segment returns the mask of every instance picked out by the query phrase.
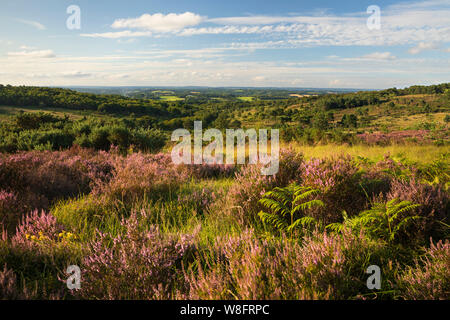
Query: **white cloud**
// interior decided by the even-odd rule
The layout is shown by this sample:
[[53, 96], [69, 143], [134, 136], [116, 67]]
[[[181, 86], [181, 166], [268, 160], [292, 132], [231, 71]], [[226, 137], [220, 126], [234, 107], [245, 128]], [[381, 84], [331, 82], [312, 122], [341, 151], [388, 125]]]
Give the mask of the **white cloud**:
[[27, 58], [52, 58], [56, 57], [56, 56], [52, 50], [31, 50], [33, 51], [26, 50], [22, 50], [24, 51], [13, 52], [9, 52], [6, 54], [10, 57]]
[[61, 73], [61, 76], [65, 78], [83, 78], [92, 76], [92, 74], [91, 73], [87, 73], [79, 71], [73, 71], [71, 72], [67, 72]]
[[263, 76], [256, 76], [252, 78], [253, 81], [258, 82], [264, 81], [267, 79]]
[[409, 53], [414, 55], [419, 53], [423, 51], [437, 49], [440, 47], [437, 44], [433, 43], [428, 43], [422, 42], [420, 43], [414, 47], [410, 48], [408, 51]]
[[397, 58], [389, 52], [373, 52], [375, 53], [368, 54], [364, 56], [360, 57], [363, 59], [372, 60], [394, 60]]
[[329, 80], [329, 85], [330, 87], [334, 87], [338, 86], [342, 84], [342, 81], [339, 79], [335, 79], [330, 81]]
[[[259, 34], [271, 41], [261, 42], [261, 46], [268, 48], [291, 48], [321, 46], [378, 46], [409, 45], [424, 42], [434, 43], [447, 41], [450, 30], [450, 2], [441, 0], [431, 0], [419, 2], [411, 2], [388, 6], [382, 9], [381, 30], [368, 30], [366, 23], [369, 15], [364, 11], [351, 13], [343, 15], [336, 15], [256, 16], [221, 17], [209, 19], [198, 14], [187, 12], [180, 14], [171, 13], [166, 15], [160, 13], [154, 14], [145, 14], [137, 18], [117, 19], [111, 26], [116, 29], [125, 28], [130, 30], [116, 32], [81, 34], [86, 37], [118, 39], [116, 38], [151, 37], [158, 37], [162, 35], [191, 36], [211, 34], [215, 35], [226, 34]], [[223, 26], [199, 25], [200, 23], [221, 25]], [[130, 31], [137, 28], [140, 31]], [[411, 51], [415, 52], [421, 48]]]
[[420, 59], [414, 58], [393, 60], [388, 63], [382, 60], [370, 60], [360, 58], [356, 60], [338, 59], [334, 60], [322, 59], [315, 61], [305, 61], [300, 58], [296, 61], [234, 61], [213, 56], [200, 59], [191, 58], [190, 53], [201, 55], [210, 53], [213, 55], [223, 49], [212, 48], [208, 50], [157, 50], [133, 55], [87, 56], [80, 57], [60, 56], [54, 59], [44, 59], [35, 64], [35, 60], [15, 59], [0, 56], [0, 63], [3, 73], [0, 77], [0, 83], [59, 86], [64, 85], [120, 85], [131, 86], [135, 85], [152, 86], [193, 85], [216, 86], [285, 86], [299, 85], [306, 87], [328, 87], [376, 88], [399, 87], [416, 84], [418, 78], [423, 85], [448, 81], [449, 70], [448, 59]]
[[81, 34], [82, 37], [98, 38], [117, 39], [121, 38], [140, 37], [147, 37], [152, 35], [152, 33], [150, 32], [137, 32], [126, 30], [127, 31], [113, 32], [99, 33], [85, 34]]
[[25, 45], [23, 45], [19, 47], [21, 48], [19, 49], [26, 50], [34, 50], [38, 48], [34, 47]]
[[37, 29], [40, 30], [46, 30], [46, 27], [42, 24], [38, 22], [29, 20], [21, 19], [16, 19], [17, 21], [22, 23], [25, 24], [32, 26]]
[[197, 25], [205, 19], [199, 15], [189, 12], [184, 13], [180, 14], [171, 13], [166, 15], [159, 13], [153, 14], [144, 14], [137, 18], [119, 19], [114, 21], [114, 23], [110, 26], [115, 29], [131, 28], [132, 29], [141, 29], [162, 32], [169, 32], [181, 30], [183, 28]]

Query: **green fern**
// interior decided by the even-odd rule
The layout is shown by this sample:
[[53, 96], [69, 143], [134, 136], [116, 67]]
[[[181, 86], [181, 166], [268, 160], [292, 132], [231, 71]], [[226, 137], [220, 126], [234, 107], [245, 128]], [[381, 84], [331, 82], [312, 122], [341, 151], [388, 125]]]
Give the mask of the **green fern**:
[[394, 199], [385, 203], [377, 203], [373, 204], [372, 208], [362, 212], [357, 216], [350, 219], [345, 215], [343, 223], [336, 223], [325, 226], [328, 229], [337, 232], [341, 232], [346, 227], [353, 229], [359, 229], [363, 228], [373, 235], [391, 242], [394, 241], [399, 231], [406, 228], [413, 220], [419, 219], [422, 217], [416, 215], [403, 217], [406, 213], [411, 211], [420, 206], [409, 201], [402, 201], [398, 199]]
[[315, 207], [322, 206], [324, 205], [322, 201], [317, 199], [310, 199], [319, 194], [319, 190], [308, 187], [299, 186], [295, 184], [292, 184], [284, 188], [275, 188], [271, 191], [267, 192], [259, 202], [270, 212], [261, 211], [258, 215], [264, 223], [272, 225], [273, 227], [281, 232], [288, 232], [292, 234], [295, 229], [308, 229], [317, 224], [317, 220], [312, 217], [304, 215], [305, 213]]

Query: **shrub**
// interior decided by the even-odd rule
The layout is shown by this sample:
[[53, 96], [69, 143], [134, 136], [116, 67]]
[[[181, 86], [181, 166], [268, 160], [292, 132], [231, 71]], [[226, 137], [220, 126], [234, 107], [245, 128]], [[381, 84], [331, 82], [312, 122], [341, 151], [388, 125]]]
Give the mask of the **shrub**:
[[130, 202], [141, 197], [148, 197], [153, 198], [163, 196], [169, 196], [184, 182], [189, 178], [186, 172], [181, 170], [177, 165], [173, 164], [169, 154], [158, 154], [154, 155], [138, 153], [134, 153], [125, 157], [115, 156], [113, 160], [115, 171], [113, 177], [108, 181], [100, 185], [94, 190], [94, 194], [104, 196], [112, 200], [120, 200], [126, 202]]
[[47, 209], [56, 200], [90, 192], [92, 186], [103, 183], [109, 179], [112, 169], [108, 155], [91, 153], [74, 148], [63, 152], [30, 152], [11, 155], [0, 155], [0, 190], [3, 190], [0, 202], [0, 210], [3, 216], [8, 212], [9, 230], [15, 229], [15, 222], [19, 221], [22, 215], [35, 209]]
[[361, 178], [362, 172], [352, 158], [348, 157], [342, 157], [330, 159], [313, 159], [302, 164], [302, 185], [311, 187], [317, 189], [321, 192], [321, 200], [324, 202], [325, 206], [316, 210], [311, 215], [315, 218], [322, 221], [327, 224], [340, 221], [342, 217], [341, 213], [345, 210], [350, 215], [356, 214], [366, 206], [366, 197], [361, 187]]
[[8, 233], [12, 233], [15, 229], [17, 223], [20, 218], [20, 214], [16, 213], [19, 211], [20, 213], [20, 206], [17, 200], [17, 196], [14, 193], [5, 191], [6, 190], [0, 190], [0, 224]]
[[6, 265], [2, 268], [4, 269], [0, 271], [0, 299], [3, 300], [8, 300], [19, 299], [22, 297], [21, 296], [18, 291], [17, 286], [17, 278], [15, 274], [12, 270], [8, 269]]
[[9, 279], [8, 285], [13, 291], [15, 298], [22, 299], [61, 299], [67, 294], [67, 290], [57, 277], [67, 277], [63, 272], [67, 266], [79, 263], [83, 248], [73, 235], [63, 230], [61, 225], [57, 224], [55, 219], [50, 215], [44, 212], [40, 214], [36, 211], [24, 218], [17, 228], [17, 233], [9, 240], [4, 235], [0, 242], [0, 265], [7, 266], [15, 273], [5, 272]]
[[186, 270], [185, 275], [190, 287], [188, 298], [193, 299], [329, 299], [346, 299], [353, 298], [360, 294], [370, 293], [366, 286], [366, 278], [365, 271], [369, 264], [383, 265], [388, 262], [383, 259], [386, 254], [384, 245], [368, 240], [363, 234], [355, 235], [346, 231], [342, 237], [317, 232], [305, 239], [302, 246], [298, 242], [283, 240], [258, 240], [251, 231], [247, 231], [236, 237], [227, 237], [217, 239], [213, 252], [204, 258], [205, 264], [198, 263], [198, 270]]
[[133, 136], [131, 142], [138, 150], [150, 152], [156, 152], [161, 150], [164, 146], [166, 142], [166, 136], [160, 131], [156, 129], [143, 129], [141, 128], [133, 131]]
[[[75, 294], [81, 298], [96, 299], [169, 299], [174, 291], [177, 279], [181, 274], [181, 261], [194, 250], [193, 237], [184, 235], [174, 236], [163, 236], [157, 227], [150, 226], [147, 231], [140, 228], [136, 213], [132, 214], [129, 219], [122, 221], [122, 226], [125, 230], [124, 234], [114, 237], [107, 234], [99, 234], [98, 239], [91, 243], [89, 255], [84, 258], [82, 264], [82, 271], [83, 285], [81, 290]], [[184, 288], [178, 288], [181, 292]]]
[[259, 201], [266, 192], [278, 186], [284, 187], [294, 181], [298, 180], [300, 173], [300, 168], [303, 162], [303, 156], [290, 149], [282, 149], [280, 152], [280, 157], [279, 170], [277, 174], [273, 176], [266, 176], [261, 174], [261, 164], [244, 166], [236, 175], [235, 184], [231, 189], [229, 193], [230, 200], [232, 207], [239, 208], [238, 212], [241, 219], [247, 222], [251, 221], [256, 217], [257, 213], [263, 209], [259, 203]]
[[414, 266], [409, 267], [397, 277], [398, 292], [402, 298], [412, 300], [429, 300], [433, 299], [448, 300], [450, 297], [450, 271], [449, 267], [450, 255], [450, 243], [447, 239], [445, 242], [441, 241], [435, 244], [431, 243], [430, 248], [426, 249], [425, 255], [420, 259], [416, 259]]
[[436, 185], [432, 186], [420, 183], [415, 178], [408, 181], [395, 179], [392, 182], [390, 191], [386, 196], [387, 201], [397, 198], [401, 200], [414, 202], [421, 205], [409, 213], [410, 216], [415, 215], [421, 217], [421, 219], [415, 220], [407, 230], [409, 234], [414, 235], [413, 239], [424, 244], [430, 236], [436, 239], [441, 239], [443, 236], [443, 223], [448, 224], [449, 203], [447, 194], [440, 185]]
[[208, 188], [203, 188], [200, 190], [194, 190], [187, 195], [181, 196], [183, 195], [178, 195], [178, 203], [183, 205], [183, 206], [192, 208], [195, 211], [191, 214], [202, 214], [210, 208], [210, 207], [218, 197], [214, 191]]

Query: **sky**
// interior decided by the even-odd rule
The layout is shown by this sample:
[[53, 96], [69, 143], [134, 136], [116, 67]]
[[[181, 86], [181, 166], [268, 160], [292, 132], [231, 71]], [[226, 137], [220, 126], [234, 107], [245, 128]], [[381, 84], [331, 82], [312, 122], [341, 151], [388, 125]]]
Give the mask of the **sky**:
[[[239, 0], [214, 1], [208, 0], [129, 0], [125, 1], [101, 0], [39, 0], [0, 0], [0, 84], [48, 86], [196, 86], [342, 88], [381, 89], [419, 84], [426, 85], [450, 82], [450, 0], [406, 1], [357, 0], [345, 1], [320, 0], [316, 1], [284, 0], [271, 1]], [[79, 10], [70, 10], [75, 5]]]

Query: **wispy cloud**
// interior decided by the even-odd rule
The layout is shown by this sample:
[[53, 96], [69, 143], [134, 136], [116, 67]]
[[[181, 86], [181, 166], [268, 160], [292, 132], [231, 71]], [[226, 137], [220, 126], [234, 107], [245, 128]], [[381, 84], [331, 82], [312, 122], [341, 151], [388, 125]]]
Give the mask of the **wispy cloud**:
[[126, 38], [144, 37], [148, 37], [152, 35], [152, 32], [142, 31], [131, 31], [127, 30], [125, 31], [115, 32], [97, 33], [81, 34], [82, 37], [99, 38], [113, 39]]
[[13, 52], [9, 52], [6, 54], [10, 57], [27, 58], [52, 58], [56, 57], [56, 56], [52, 50], [22, 50], [24, 51]]
[[21, 19], [17, 19], [15, 20], [24, 24], [29, 25], [39, 30], [46, 30], [46, 27], [42, 24], [36, 21]]
[[421, 53], [423, 51], [437, 49], [439, 48], [439, 45], [435, 43], [430, 43], [422, 42], [417, 45], [409, 49], [408, 52], [413, 55]]
[[198, 25], [205, 19], [199, 15], [190, 12], [186, 12], [181, 14], [171, 13], [166, 15], [159, 13], [153, 14], [144, 14], [137, 18], [131, 18], [115, 20], [111, 27], [115, 29], [122, 29], [126, 28], [137, 29], [142, 29], [151, 31], [166, 32], [177, 31], [187, 27]]
[[361, 59], [366, 60], [395, 60], [396, 58], [397, 57], [391, 54], [393, 53], [387, 52], [373, 52], [375, 53], [368, 54], [361, 57]]
[[[258, 34], [265, 38], [270, 38], [271, 45], [276, 45], [280, 48], [286, 47], [339, 46], [383, 46], [415, 44], [419, 42], [442, 42], [449, 38], [450, 30], [450, 5], [449, 1], [431, 0], [420, 2], [409, 2], [410, 6], [403, 5], [389, 6], [382, 9], [382, 20], [381, 30], [369, 30], [366, 25], [368, 16], [366, 12], [356, 12], [339, 15], [329, 15], [319, 16], [315, 15], [281, 16], [249, 16], [206, 18], [198, 14], [187, 12], [180, 14], [172, 13], [165, 15], [159, 13], [155, 14], [144, 14], [138, 18], [116, 19], [112, 25], [113, 29], [131, 29], [118, 32], [95, 33], [81, 34], [85, 37], [104, 38], [116, 39], [121, 38], [146, 37], [157, 37], [161, 35], [188, 36], [231, 34]], [[411, 52], [421, 51], [421, 46]]]
[[83, 78], [93, 76], [91, 75], [93, 74], [79, 71], [73, 71], [71, 72], [66, 72], [61, 74], [62, 77], [67, 78]]

